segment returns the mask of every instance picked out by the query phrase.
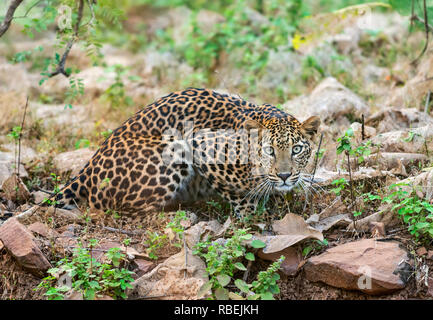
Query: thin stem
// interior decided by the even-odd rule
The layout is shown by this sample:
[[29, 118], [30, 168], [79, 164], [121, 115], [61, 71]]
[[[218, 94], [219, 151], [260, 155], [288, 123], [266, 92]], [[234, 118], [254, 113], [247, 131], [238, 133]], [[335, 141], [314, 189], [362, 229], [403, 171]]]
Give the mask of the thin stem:
[[16, 10], [23, 0], [13, 0], [10, 5], [6, 13], [6, 14], [5, 18], [3, 22], [0, 26], [0, 37], [4, 35], [4, 34], [9, 28], [13, 19], [13, 16]]

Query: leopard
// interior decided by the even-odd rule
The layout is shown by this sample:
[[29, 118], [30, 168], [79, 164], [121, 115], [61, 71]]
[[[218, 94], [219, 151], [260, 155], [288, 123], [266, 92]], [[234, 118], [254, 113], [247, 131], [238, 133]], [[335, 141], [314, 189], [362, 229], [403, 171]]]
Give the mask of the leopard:
[[314, 140], [318, 133], [321, 122], [319, 116], [312, 116], [302, 122], [278, 107], [268, 104], [257, 105], [240, 97], [203, 88], [187, 88], [161, 97], [137, 112], [112, 132], [78, 174], [67, 182], [62, 191], [56, 195], [56, 206], [69, 209], [83, 203], [95, 210], [116, 210], [134, 219], [189, 203], [193, 203], [216, 195], [229, 204], [235, 217], [242, 218], [255, 212], [260, 204], [274, 194], [288, 194], [308, 176], [305, 169], [312, 155]]

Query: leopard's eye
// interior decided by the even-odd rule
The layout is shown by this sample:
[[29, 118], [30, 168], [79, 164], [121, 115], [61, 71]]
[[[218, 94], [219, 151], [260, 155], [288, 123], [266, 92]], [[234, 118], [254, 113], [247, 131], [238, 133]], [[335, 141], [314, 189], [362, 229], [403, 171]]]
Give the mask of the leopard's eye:
[[294, 146], [292, 150], [292, 154], [297, 154], [301, 152], [302, 150], [302, 146], [298, 145], [297, 145], [295, 146]]
[[265, 154], [266, 154], [270, 156], [272, 156], [274, 154], [274, 150], [272, 146], [264, 146], [263, 150]]

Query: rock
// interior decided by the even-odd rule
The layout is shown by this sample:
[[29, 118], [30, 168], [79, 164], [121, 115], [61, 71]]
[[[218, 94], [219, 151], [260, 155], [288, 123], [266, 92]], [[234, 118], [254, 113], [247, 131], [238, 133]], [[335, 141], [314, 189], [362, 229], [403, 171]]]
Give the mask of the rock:
[[51, 195], [42, 191], [36, 191], [31, 193], [32, 197], [33, 195], [34, 203], [38, 204], [40, 203], [51, 196]]
[[430, 260], [433, 260], [433, 250], [428, 250], [427, 255], [427, 257], [426, 258]]
[[[15, 146], [12, 144], [4, 144], [0, 146], [0, 188], [5, 180], [12, 176], [16, 172], [15, 155]], [[21, 146], [20, 169], [20, 177], [28, 177], [28, 174], [23, 165], [23, 164], [31, 161], [37, 158], [36, 152], [31, 148], [25, 146]]]
[[[3, 250], [4, 246], [3, 242], [0, 240], [0, 252]], [[0, 226], [1, 226], [1, 225], [0, 224]]]
[[329, 249], [321, 255], [310, 258], [304, 268], [306, 277], [310, 281], [316, 282], [320, 281], [332, 286], [349, 290], [358, 290], [373, 295], [387, 294], [405, 287], [411, 272], [407, 251], [401, 248], [398, 242], [392, 241], [379, 241], [372, 239], [364, 239], [362, 240], [348, 243]]
[[301, 121], [312, 115], [317, 115], [326, 123], [330, 123], [338, 119], [348, 117], [361, 118], [363, 113], [366, 118], [369, 114], [369, 106], [361, 98], [338, 82], [335, 78], [330, 77], [323, 80], [312, 92], [308, 97], [302, 96], [286, 103], [284, 109], [288, 112], [298, 117]]
[[[281, 83], [288, 83], [298, 80], [303, 71], [302, 66], [302, 56], [297, 53], [280, 48], [277, 50], [271, 50], [269, 53], [268, 63], [266, 65], [266, 71], [257, 83], [258, 87], [262, 90], [276, 90], [277, 88], [281, 88]], [[242, 74], [235, 70], [227, 70], [228, 74], [234, 73], [234, 77], [240, 77], [238, 81], [242, 79]], [[288, 90], [288, 86], [283, 86], [283, 90]], [[232, 80], [232, 78], [223, 77]]]
[[396, 88], [390, 95], [385, 104], [405, 107], [414, 106], [415, 108], [424, 110], [424, 97], [426, 97], [429, 90], [431, 91], [431, 76], [433, 73], [433, 64], [432, 49], [430, 45], [430, 48], [423, 56], [417, 68], [418, 71], [415, 77], [410, 78], [403, 87]]
[[55, 208], [51, 206], [47, 210], [47, 214], [63, 220], [67, 223], [77, 223], [82, 222], [81, 213], [78, 209], [70, 210], [63, 209], [59, 208]]
[[134, 271], [138, 278], [149, 272], [154, 268], [156, 267], [155, 263], [152, 262], [147, 260], [141, 259], [134, 259], [133, 263], [135, 267]]
[[358, 43], [361, 37], [361, 33], [362, 33], [360, 29], [356, 27], [346, 27], [342, 33], [333, 36], [328, 39], [327, 40], [333, 44], [338, 50], [342, 55], [347, 55], [351, 52], [358, 50]]
[[427, 156], [423, 154], [413, 153], [389, 152], [381, 152], [365, 157], [364, 162], [366, 166], [376, 167], [376, 166], [380, 169], [390, 170], [398, 168], [402, 165], [409, 169], [410, 166], [417, 166], [427, 161]]
[[416, 176], [413, 176], [403, 180], [398, 182], [402, 184], [407, 184], [410, 186], [401, 186], [402, 189], [408, 192], [411, 192], [413, 188], [412, 186], [416, 186], [419, 195], [423, 195], [424, 200], [431, 201], [433, 198], [433, 172], [430, 168], [430, 171], [424, 172]]
[[365, 124], [371, 126], [375, 127], [379, 133], [381, 133], [409, 128], [416, 128], [426, 126], [433, 123], [433, 118], [423, 112], [418, 111], [416, 108], [398, 108], [394, 107], [392, 108], [386, 108], [379, 111], [375, 113], [366, 119]]
[[1, 188], [5, 194], [5, 198], [15, 203], [23, 203], [29, 200], [30, 198], [30, 194], [26, 186], [22, 181], [21, 178], [14, 174], [13, 175], [6, 179], [3, 183]]
[[382, 133], [371, 139], [372, 143], [381, 146], [381, 151], [390, 152], [415, 153], [424, 154], [432, 150], [433, 144], [433, 125], [429, 125], [422, 127], [416, 128]]
[[58, 237], [60, 235], [54, 230], [49, 228], [47, 225], [40, 222], [37, 222], [33, 223], [27, 227], [29, 231], [33, 232], [46, 238]]
[[417, 255], [419, 256], [423, 256], [427, 254], [427, 251], [425, 247], [420, 247], [422, 248], [418, 248], [416, 251]]
[[385, 225], [383, 222], [375, 222], [373, 221], [372, 223], [371, 221], [369, 226], [372, 237], [377, 238], [381, 238], [386, 236]]
[[[362, 124], [358, 122], [354, 122], [349, 126], [352, 128], [354, 135], [354, 144], [359, 144], [363, 141], [362, 136]], [[364, 125], [364, 140], [369, 139], [375, 136], [376, 134], [376, 129], [372, 127]]]
[[3, 243], [5, 247], [23, 268], [37, 276], [42, 276], [51, 266], [47, 259], [36, 244], [33, 235], [29, 232], [25, 226], [20, 223], [14, 217], [6, 221], [0, 228], [0, 239]]
[[185, 238], [188, 248], [192, 249], [202, 238], [206, 238], [207, 236], [218, 237], [222, 235], [227, 229], [230, 225], [230, 218], [228, 218], [226, 222], [222, 226], [217, 220], [203, 221], [196, 224], [189, 228], [185, 232]]
[[340, 225], [347, 225], [352, 221], [349, 217], [347, 213], [347, 208], [345, 204], [341, 201], [341, 197], [337, 197], [328, 207], [324, 209], [318, 214], [314, 214], [309, 217], [306, 221], [311, 227], [322, 232], [330, 229], [335, 226]]
[[2, 58], [0, 61], [0, 92], [22, 91], [27, 92], [29, 87], [31, 86], [31, 81], [28, 76], [28, 73], [25, 67], [21, 64], [16, 64], [14, 65], [7, 62]]
[[65, 108], [65, 104], [54, 105], [37, 103], [35, 102], [29, 102], [29, 108], [34, 114], [35, 118], [41, 119], [44, 126], [48, 126], [54, 124], [61, 126], [67, 126], [68, 130], [73, 129], [94, 128], [94, 122], [89, 121], [90, 115], [90, 109], [83, 106], [78, 105], [74, 105], [72, 109], [68, 108]]
[[[23, 145], [21, 145], [20, 158], [21, 163], [27, 163], [32, 161], [38, 158], [38, 156], [36, 152], [33, 148]], [[15, 144], [11, 143], [7, 144], [0, 145], [0, 149], [3, 150], [0, 154], [0, 158], [4, 161], [8, 159], [12, 161], [16, 158], [14, 154], [15, 150]]]
[[88, 148], [78, 149], [79, 150], [70, 151], [58, 154], [53, 160], [54, 165], [59, 171], [63, 175], [70, 171], [71, 176], [76, 176], [79, 172], [91, 158], [95, 152]]
[[291, 276], [295, 275], [302, 261], [302, 255], [297, 248], [293, 247], [289, 247], [281, 251], [270, 253], [264, 253], [262, 249], [258, 250], [258, 255], [261, 259], [271, 261], [273, 262], [278, 260], [282, 255], [286, 259], [282, 262], [280, 270], [286, 275]]
[[128, 289], [128, 297], [138, 297], [155, 296], [163, 300], [195, 300], [200, 289], [208, 280], [205, 263], [198, 257], [193, 255], [189, 249], [185, 260], [185, 254], [183, 250], [175, 255], [170, 257], [165, 261], [156, 267], [150, 272], [140, 277], [132, 283], [133, 289]]

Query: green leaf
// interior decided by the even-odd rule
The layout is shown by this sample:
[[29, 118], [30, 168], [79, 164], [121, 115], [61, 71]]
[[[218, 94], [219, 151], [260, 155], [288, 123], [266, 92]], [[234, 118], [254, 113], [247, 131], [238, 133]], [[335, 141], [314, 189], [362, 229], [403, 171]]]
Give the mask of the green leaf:
[[246, 268], [242, 263], [238, 262], [234, 264], [235, 267], [240, 270], [244, 271], [248, 270]]
[[224, 287], [229, 284], [231, 280], [230, 276], [229, 276], [225, 274], [221, 274], [216, 277], [219, 283], [222, 287]]
[[264, 300], [274, 300], [273, 295], [271, 292], [264, 292], [266, 293], [261, 293], [261, 299]]
[[234, 283], [235, 283], [236, 287], [240, 290], [245, 293], [249, 293], [250, 292], [248, 284], [244, 281], [240, 279], [236, 279]]
[[202, 285], [202, 286], [199, 290], [197, 294], [197, 297], [200, 298], [207, 294], [212, 287], [212, 283], [209, 281]]
[[258, 240], [254, 240], [251, 242], [251, 246], [254, 248], [262, 248], [266, 247], [266, 243], [262, 242], [264, 241]]
[[255, 257], [253, 253], [250, 252], [246, 254], [245, 257], [247, 260], [251, 261], [255, 261]]
[[215, 295], [218, 301], [219, 300], [229, 300], [229, 297], [228, 290], [223, 288], [217, 288], [215, 291]]
[[228, 293], [230, 299], [233, 300], [244, 300], [246, 299], [241, 296], [235, 293], [231, 292]]

